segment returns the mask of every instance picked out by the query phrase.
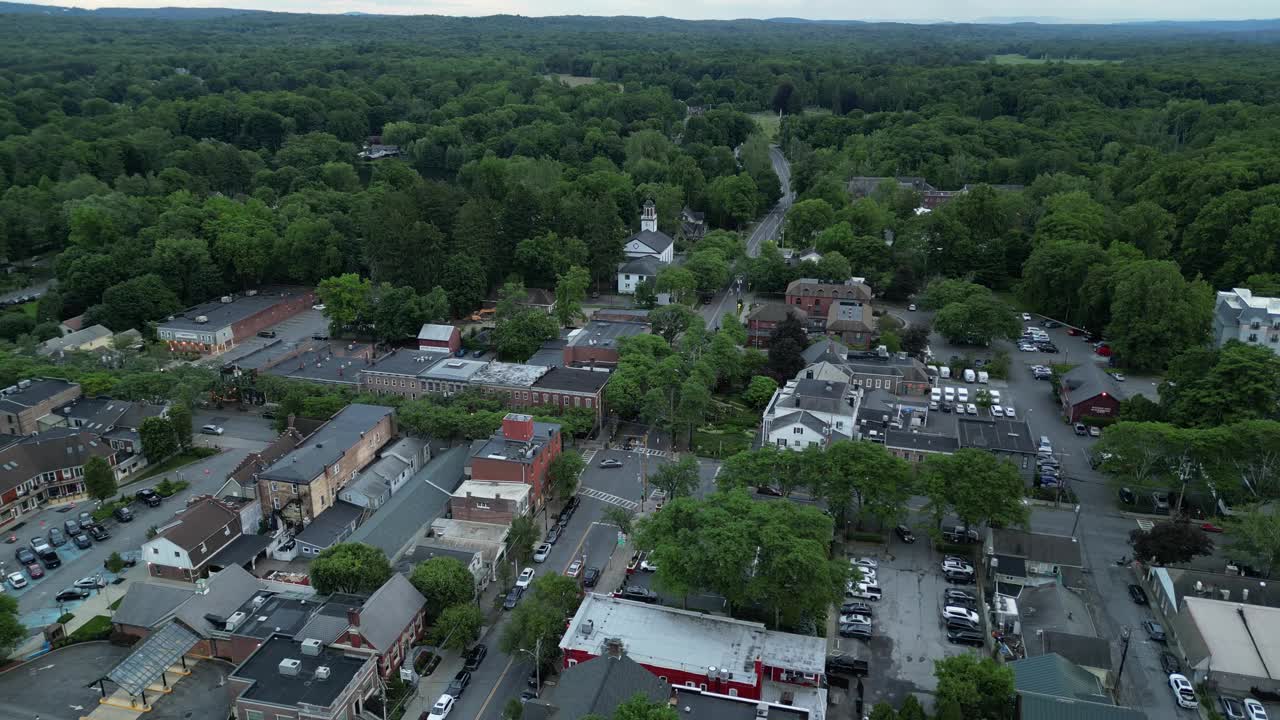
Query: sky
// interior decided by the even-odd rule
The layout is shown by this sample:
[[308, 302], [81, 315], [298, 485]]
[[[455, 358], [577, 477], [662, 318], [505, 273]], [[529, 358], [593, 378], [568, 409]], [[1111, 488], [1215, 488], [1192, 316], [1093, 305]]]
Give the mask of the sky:
[[1042, 18], [1047, 21], [1118, 22], [1137, 20], [1230, 20], [1280, 17], [1279, 0], [1219, 0], [1211, 4], [1200, 0], [958, 0], [915, 0], [909, 3], [862, 3], [837, 0], [660, 0], [410, 0], [34, 0], [39, 4], [92, 8], [109, 7], [215, 7], [310, 13], [337, 13], [356, 12], [405, 15], [430, 14], [460, 16], [515, 14], [530, 16], [578, 15], [610, 16], [614, 15], [663, 16], [694, 20], [787, 17], [830, 19], [975, 22], [997, 18]]

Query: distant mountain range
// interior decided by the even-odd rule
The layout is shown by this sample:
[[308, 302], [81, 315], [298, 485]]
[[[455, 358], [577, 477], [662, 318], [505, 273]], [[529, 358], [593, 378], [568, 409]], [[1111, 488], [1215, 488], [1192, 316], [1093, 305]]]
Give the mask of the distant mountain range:
[[266, 14], [266, 11], [219, 8], [183, 8], [179, 7], [157, 8], [110, 8], [88, 9], [82, 8], [7, 2], [0, 2], [0, 14], [26, 14], [113, 17], [179, 19], [192, 20], [225, 17], [248, 14]]

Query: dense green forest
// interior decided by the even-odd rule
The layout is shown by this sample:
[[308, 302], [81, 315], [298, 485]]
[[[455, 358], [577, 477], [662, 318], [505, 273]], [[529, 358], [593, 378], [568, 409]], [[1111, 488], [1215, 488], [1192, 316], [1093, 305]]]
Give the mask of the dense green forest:
[[[1249, 282], [1256, 292], [1280, 292], [1280, 25], [1273, 23], [1150, 24], [1092, 27], [700, 22], [631, 18], [404, 18], [300, 16], [256, 13], [189, 19], [6, 14], [0, 44], [0, 253], [12, 260], [51, 254], [59, 291], [31, 315], [0, 317], [0, 338], [45, 337], [51, 322], [85, 311], [114, 330], [137, 326], [220, 292], [270, 282], [312, 283], [347, 272], [369, 277], [402, 305], [422, 298], [456, 316], [470, 311], [515, 275], [528, 286], [549, 287], [575, 264], [606, 285], [644, 199], [656, 200], [662, 229], [673, 232], [681, 207], [705, 211], [712, 226], [735, 231], [777, 200], [779, 187], [768, 160], [768, 138], [748, 113], [783, 113], [778, 142], [792, 161], [798, 202], [787, 225], [787, 243], [834, 251], [884, 293], [906, 295], [934, 276], [960, 278], [1019, 295], [1026, 305], [1095, 329], [1136, 327], [1116, 348], [1140, 366], [1161, 367], [1169, 358], [1144, 346], [1157, 336], [1168, 349], [1196, 341], [1207, 323], [1210, 289]], [[885, 188], [854, 202], [844, 188], [850, 176], [919, 175], [941, 190], [985, 183], [1025, 185], [1022, 193], [977, 188], [932, 213], [917, 215], [915, 197]], [[760, 289], [776, 289], [787, 274], [769, 248], [759, 261], [740, 260]], [[356, 154], [371, 135], [405, 148], [405, 160], [361, 161]], [[1007, 64], [992, 58], [1012, 55], [1051, 61]], [[598, 82], [564, 83], [556, 74], [595, 78]]]

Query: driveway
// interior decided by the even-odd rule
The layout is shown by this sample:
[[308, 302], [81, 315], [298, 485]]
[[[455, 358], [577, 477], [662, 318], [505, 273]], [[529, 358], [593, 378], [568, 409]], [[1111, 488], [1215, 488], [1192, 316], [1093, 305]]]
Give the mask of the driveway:
[[[96, 686], [91, 684], [131, 653], [131, 648], [115, 646], [105, 642], [94, 642], [74, 645], [54, 651], [0, 675], [0, 720], [78, 720], [96, 707], [101, 696]], [[108, 694], [113, 690], [112, 684], [107, 683]]]

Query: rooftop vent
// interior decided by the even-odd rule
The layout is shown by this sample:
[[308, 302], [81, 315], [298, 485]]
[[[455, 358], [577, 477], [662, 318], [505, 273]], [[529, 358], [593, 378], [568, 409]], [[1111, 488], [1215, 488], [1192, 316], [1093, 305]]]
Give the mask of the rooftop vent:
[[194, 318], [194, 322], [198, 324], [204, 324], [209, 322], [208, 317], [204, 315], [199, 315]]
[[301, 644], [302, 651], [303, 655], [313, 657], [319, 655], [323, 646], [320, 640], [312, 638], [306, 638]]
[[594, 621], [589, 619], [580, 625], [580, 632], [583, 637], [590, 637], [594, 628]]
[[247, 616], [244, 612], [236, 612], [227, 618], [224, 624], [224, 629], [228, 632], [233, 632], [243, 623]]
[[286, 658], [279, 663], [278, 670], [281, 675], [293, 677], [298, 676], [301, 665], [301, 661], [293, 658]]
[[327, 680], [330, 676], [330, 666], [320, 666], [316, 668], [314, 675], [315, 679], [320, 680]]

